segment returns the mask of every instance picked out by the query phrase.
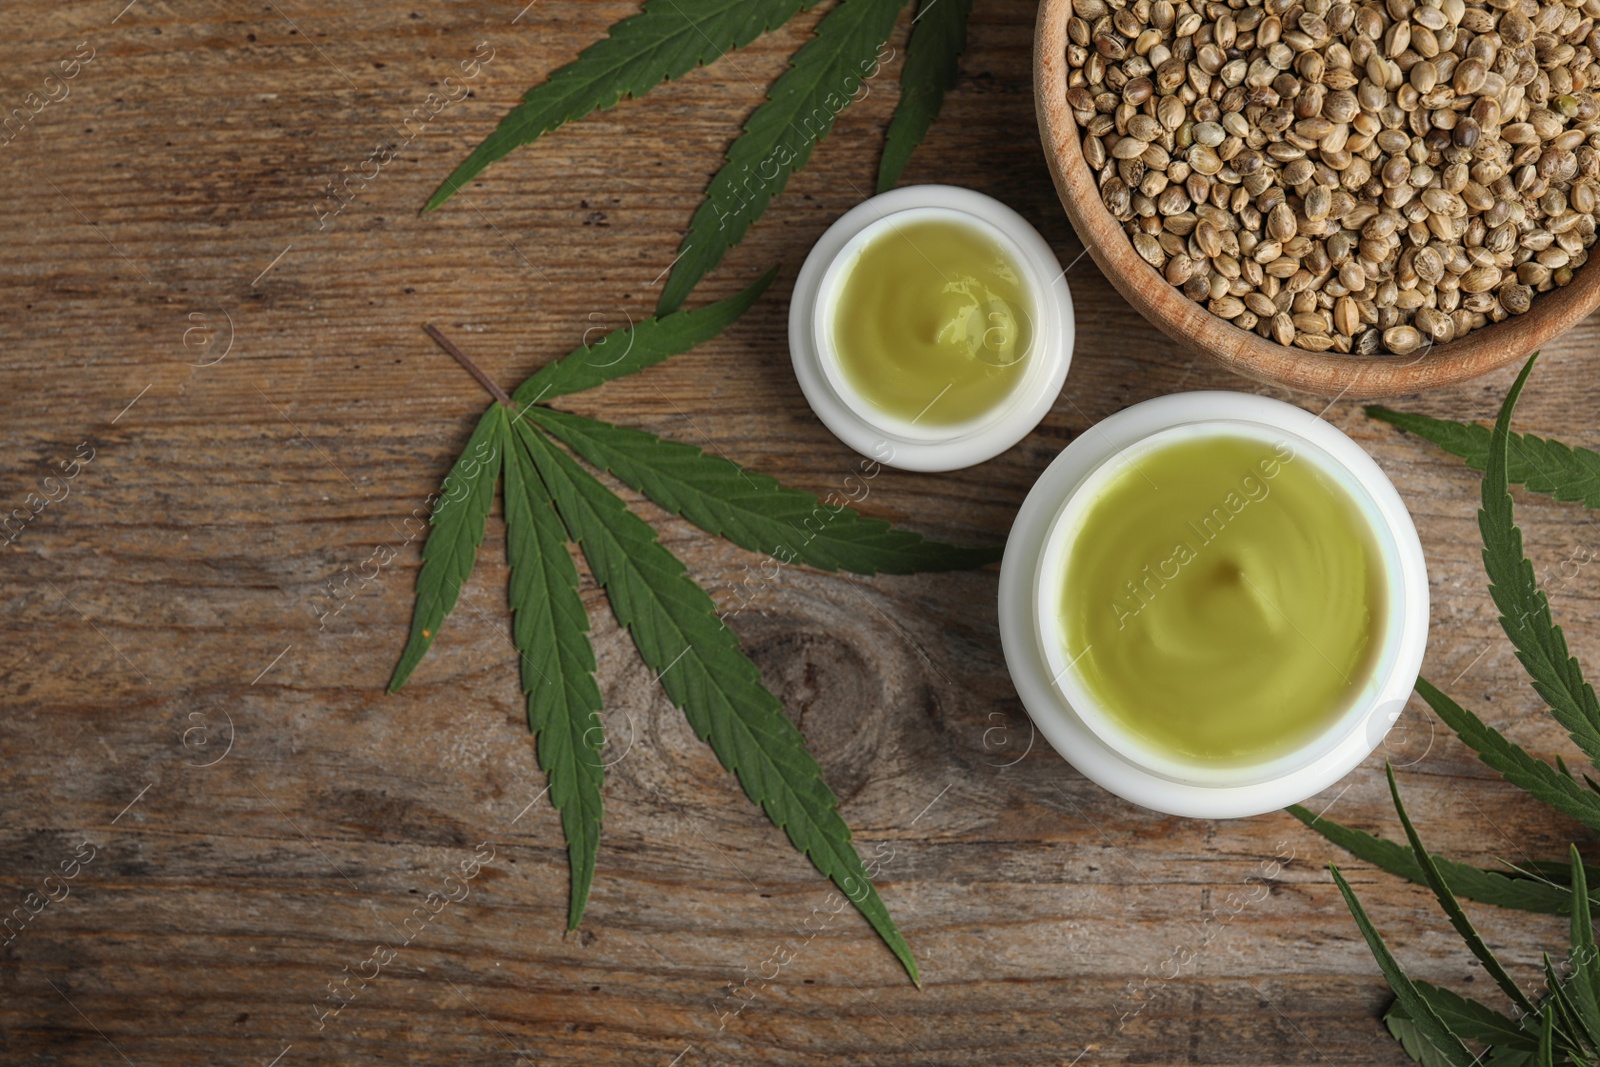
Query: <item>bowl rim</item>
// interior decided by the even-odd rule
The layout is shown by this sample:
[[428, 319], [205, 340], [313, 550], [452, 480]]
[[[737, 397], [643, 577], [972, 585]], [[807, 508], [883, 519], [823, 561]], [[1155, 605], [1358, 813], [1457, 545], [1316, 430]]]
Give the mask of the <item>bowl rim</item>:
[[1513, 363], [1586, 318], [1600, 303], [1600, 271], [1580, 270], [1569, 285], [1538, 296], [1531, 310], [1444, 345], [1426, 345], [1419, 356], [1365, 356], [1314, 352], [1280, 345], [1230, 324], [1186, 297], [1142, 258], [1102, 202], [1092, 174], [1082, 154], [1079, 129], [1066, 102], [1066, 26], [1073, 0], [1041, 0], [1035, 31], [1035, 105], [1047, 166], [1074, 230], [1107, 279], [1140, 314], [1173, 340], [1248, 378], [1322, 396], [1368, 399], [1421, 391], [1462, 382]]

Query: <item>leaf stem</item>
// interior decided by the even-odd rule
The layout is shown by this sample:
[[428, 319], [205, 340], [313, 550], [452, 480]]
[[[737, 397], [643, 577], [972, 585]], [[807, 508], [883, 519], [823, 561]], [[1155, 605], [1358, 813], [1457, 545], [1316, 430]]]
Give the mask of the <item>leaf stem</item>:
[[430, 323], [423, 326], [424, 331], [478, 381], [498, 403], [507, 408], [515, 409], [516, 405], [506, 393], [475, 364], [464, 352]]

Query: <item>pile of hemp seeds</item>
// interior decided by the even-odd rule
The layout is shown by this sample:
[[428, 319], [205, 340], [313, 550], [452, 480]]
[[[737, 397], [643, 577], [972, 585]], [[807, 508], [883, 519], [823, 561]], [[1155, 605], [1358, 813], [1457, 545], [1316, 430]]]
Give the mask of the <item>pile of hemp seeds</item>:
[[1600, 189], [1600, 101], [1588, 89], [1600, 80], [1600, 0], [1543, 4], [1535, 0], [1390, 0], [1359, 5], [1325, 0], [1196, 3], [1161, 0], [1075, 0], [1068, 24], [1069, 106], [1083, 131], [1082, 148], [1106, 208], [1123, 226], [1138, 254], [1193, 300], [1242, 329], [1307, 351], [1404, 355], [1527, 311], [1539, 294], [1569, 283], [1594, 241]]

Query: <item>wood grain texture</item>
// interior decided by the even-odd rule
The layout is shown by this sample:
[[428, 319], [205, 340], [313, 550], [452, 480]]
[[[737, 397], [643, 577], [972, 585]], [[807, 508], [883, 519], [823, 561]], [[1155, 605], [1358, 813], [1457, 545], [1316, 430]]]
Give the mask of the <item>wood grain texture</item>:
[[[924, 970], [920, 993], [856, 914], [827, 912], [828, 886], [744, 798], [653, 683], [588, 579], [611, 760], [598, 873], [583, 928], [565, 937], [566, 854], [525, 727], [504, 599], [503, 529], [497, 514], [463, 602], [402, 696], [382, 691], [406, 633], [419, 548], [404, 523], [436, 487], [487, 398], [420, 330], [435, 321], [507, 388], [585, 335], [645, 314], [725, 145], [819, 12], [706, 69], [519, 152], [426, 220], [415, 209], [522, 91], [635, 8], [628, 0], [539, 0], [514, 23], [522, 3], [174, 5], [73, 2], [5, 12], [5, 111], [84, 41], [95, 57], [0, 153], [6, 314], [0, 317], [1, 512], [16, 508], [84, 441], [95, 457], [0, 555], [0, 882], [13, 908], [75, 856], [93, 855], [0, 950], [0, 1059], [9, 1064], [1073, 1064], [1402, 1064], [1377, 1018], [1387, 993], [1323, 866], [1343, 856], [1285, 815], [1214, 823], [1161, 817], [1108, 796], [1032, 738], [999, 653], [993, 572], [861, 579], [786, 568], [732, 621], [815, 750]], [[864, 510], [951, 541], [998, 542], [1036, 474], [1076, 435], [1131, 403], [1177, 390], [1256, 387], [1180, 350], [1133, 312], [1096, 270], [1064, 217], [1040, 148], [1032, 103], [1033, 4], [978, 3], [960, 81], [905, 180], [967, 184], [1016, 206], [1071, 265], [1079, 343], [1066, 390], [1040, 429], [990, 464], [946, 475], [880, 474]], [[896, 58], [692, 302], [730, 295], [776, 262], [786, 278], [726, 336], [670, 363], [570, 400], [569, 408], [708, 446], [814, 492], [836, 487], [857, 461], [806, 412], [784, 346], [787, 281], [825, 226], [868, 192], [895, 95]], [[1478, 561], [1474, 475], [1341, 400], [1325, 416], [1372, 451], [1414, 511], [1430, 560], [1434, 609], [1427, 675], [1541, 755], [1568, 751], [1500, 636]], [[1311, 805], [1361, 827], [1396, 834], [1380, 768], [1393, 758], [1417, 823], [1434, 844], [1467, 861], [1559, 859], [1577, 831], [1497, 780], [1413, 702], [1384, 752]], [[1346, 862], [1375, 920], [1416, 975], [1494, 998], [1423, 891]], [[1518, 427], [1595, 446], [1594, 319], [1549, 346], [1518, 416]], [[314, 212], [324, 183], [358, 166], [484, 40], [496, 50], [469, 97], [436, 115], [325, 229]], [[696, 576], [727, 604], [762, 561], [640, 503]], [[1595, 547], [1595, 526], [1582, 510], [1519, 494], [1519, 513], [1541, 570]], [[1468, 907], [1525, 982], [1563, 939], [1561, 921]], [[1600, 665], [1595, 575], [1586, 567], [1551, 593], [1576, 652]], [[1507, 370], [1399, 404], [1435, 415], [1488, 418], [1512, 377]], [[337, 584], [385, 544], [399, 553], [320, 626]], [[459, 900], [430, 911], [428, 895], [490, 850]], [[336, 1016], [328, 990], [378, 971]], [[787, 941], [794, 956], [774, 977], [770, 957]]]
[[1073, 0], [1042, 0], [1039, 6], [1034, 62], [1037, 113], [1047, 162], [1068, 214], [1101, 270], [1127, 301], [1171, 338], [1227, 368], [1254, 380], [1332, 398], [1364, 399], [1395, 396], [1460, 383], [1522, 359], [1582, 321], [1600, 305], [1600, 273], [1580, 270], [1567, 286], [1538, 296], [1529, 312], [1475, 332], [1453, 343], [1425, 347], [1420, 354], [1408, 357], [1343, 355], [1333, 351], [1319, 353], [1283, 346], [1218, 317], [1184, 295], [1137, 254], [1121, 225], [1103, 205], [1097, 181], [1082, 154], [1079, 128], [1065, 99], [1070, 71], [1065, 56]]

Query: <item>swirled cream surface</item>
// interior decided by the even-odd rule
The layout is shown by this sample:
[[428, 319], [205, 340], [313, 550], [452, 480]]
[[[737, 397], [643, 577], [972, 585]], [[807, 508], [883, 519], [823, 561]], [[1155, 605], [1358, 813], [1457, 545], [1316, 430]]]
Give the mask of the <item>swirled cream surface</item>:
[[1386, 581], [1382, 559], [1362, 513], [1347, 491], [1307, 455], [1298, 455], [1291, 444], [1222, 433], [1170, 441], [1138, 455], [1112, 476], [1088, 504], [1067, 553], [1060, 604], [1067, 658], [1104, 713], [1137, 742], [1172, 760], [1214, 767], [1242, 766], [1277, 758], [1305, 744], [1332, 725], [1350, 705], [1371, 672], [1383, 620]]
[[929, 220], [892, 226], [863, 245], [843, 282], [833, 325], [833, 344], [839, 368], [852, 387], [872, 405], [896, 417], [928, 427], [952, 426], [981, 416], [1005, 402], [1021, 380], [1033, 341], [1033, 299], [1016, 263], [1001, 245], [977, 227], [947, 220]]

